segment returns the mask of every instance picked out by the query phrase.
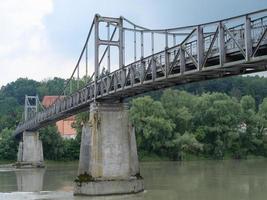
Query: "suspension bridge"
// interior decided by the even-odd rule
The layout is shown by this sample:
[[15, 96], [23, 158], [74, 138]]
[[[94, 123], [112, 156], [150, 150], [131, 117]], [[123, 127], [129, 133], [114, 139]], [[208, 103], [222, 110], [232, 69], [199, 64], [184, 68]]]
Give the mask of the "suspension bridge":
[[[136, 150], [134, 129], [128, 122], [127, 108], [122, 103], [125, 98], [130, 97], [150, 91], [188, 83], [244, 74], [267, 71], [267, 9], [262, 10], [226, 19], [190, 26], [165, 29], [151, 29], [138, 25], [123, 17], [115, 18], [96, 15], [92, 23], [87, 37], [76, 65], [62, 92], [61, 96], [48, 108], [38, 111], [36, 104], [32, 108], [29, 104], [25, 112], [32, 111], [25, 115], [24, 121], [20, 123], [14, 133], [15, 137], [26, 137], [27, 133], [35, 133], [40, 128], [59, 120], [90, 109], [90, 121], [84, 125], [80, 157], [79, 174], [87, 173], [94, 178], [104, 177], [104, 180], [121, 177], [128, 177], [129, 173], [133, 175], [139, 174], [138, 160]], [[143, 182], [122, 186], [125, 182], [118, 184], [124, 189], [106, 191], [102, 186], [90, 185], [77, 187], [76, 194], [92, 194], [129, 193], [143, 190]], [[94, 57], [94, 71], [90, 67], [89, 59]], [[129, 156], [114, 157], [125, 153]], [[105, 148], [109, 149], [114, 155], [110, 155]], [[111, 166], [112, 172], [106, 167]], [[91, 188], [98, 188], [97, 192]], [[115, 145], [114, 149], [109, 145]], [[129, 145], [124, 146], [127, 141]], [[100, 188], [104, 189], [101, 193]]]

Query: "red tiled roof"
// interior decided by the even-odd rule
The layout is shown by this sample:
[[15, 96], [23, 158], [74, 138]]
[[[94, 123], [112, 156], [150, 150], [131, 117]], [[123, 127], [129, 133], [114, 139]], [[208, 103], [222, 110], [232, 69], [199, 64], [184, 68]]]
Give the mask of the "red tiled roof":
[[[71, 135], [76, 135], [76, 130], [71, 127], [72, 123], [75, 122], [75, 118], [76, 117], [72, 116], [65, 119], [61, 120], [56, 123], [57, 128], [59, 132], [62, 136]], [[42, 101], [42, 105], [47, 108], [48, 107], [54, 103], [58, 98], [58, 96], [44, 96]], [[60, 96], [59, 98], [64, 98], [64, 96]]]
[[65, 97], [63, 96], [59, 96], [61, 97], [57, 96], [44, 96], [42, 101], [42, 105], [45, 107], [48, 107], [53, 104], [58, 97], [61, 98], [61, 99]]

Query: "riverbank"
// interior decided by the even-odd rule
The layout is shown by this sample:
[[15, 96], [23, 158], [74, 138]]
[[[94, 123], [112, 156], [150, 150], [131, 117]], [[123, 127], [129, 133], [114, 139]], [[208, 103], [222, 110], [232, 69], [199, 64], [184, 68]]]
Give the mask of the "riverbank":
[[[262, 156], [249, 155], [245, 158], [239, 159], [235, 159], [228, 155], [229, 156], [226, 156], [222, 159], [215, 159], [211, 157], [198, 156], [190, 154], [186, 155], [183, 159], [184, 160], [171, 160], [170, 158], [162, 156], [159, 156], [155, 154], [143, 154], [139, 159], [140, 162], [159, 162], [170, 161], [177, 162], [196, 161], [206, 161], [204, 160], [210, 161], [214, 161], [219, 160], [217, 161], [224, 160], [248, 160], [267, 160], [267, 158]], [[45, 163], [51, 165], [59, 163], [78, 163], [78, 160], [57, 160], [59, 161], [53, 160], [45, 160]], [[17, 161], [11, 160], [1, 160], [0, 163], [0, 168], [8, 166], [13, 166], [11, 165]]]
[[0, 160], [0, 167], [4, 167], [6, 165], [11, 165], [17, 161], [9, 160]]
[[251, 154], [247, 156], [244, 158], [236, 159], [231, 156], [233, 155], [227, 154], [221, 159], [214, 159], [214, 157], [208, 157], [200, 155], [186, 154], [183, 156], [182, 160], [173, 160], [166, 156], [159, 156], [155, 154], [141, 153], [143, 154], [139, 155], [139, 159], [141, 162], [145, 162], [162, 161], [194, 161], [211, 160], [250, 160], [267, 159], [266, 157], [253, 155]]

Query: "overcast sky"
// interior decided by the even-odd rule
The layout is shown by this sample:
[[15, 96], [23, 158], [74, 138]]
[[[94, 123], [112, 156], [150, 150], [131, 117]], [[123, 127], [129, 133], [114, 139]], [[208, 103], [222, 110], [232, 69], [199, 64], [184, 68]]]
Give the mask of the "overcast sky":
[[66, 78], [70, 76], [79, 55], [91, 22], [96, 12], [104, 16], [109, 16], [118, 17], [122, 15], [138, 24], [148, 27], [155, 28], [167, 28], [207, 22], [237, 15], [261, 9], [267, 8], [267, 0], [96, 0], [0, 0], [0, 87], [20, 77], [26, 77], [38, 80], [42, 80], [56, 76]]

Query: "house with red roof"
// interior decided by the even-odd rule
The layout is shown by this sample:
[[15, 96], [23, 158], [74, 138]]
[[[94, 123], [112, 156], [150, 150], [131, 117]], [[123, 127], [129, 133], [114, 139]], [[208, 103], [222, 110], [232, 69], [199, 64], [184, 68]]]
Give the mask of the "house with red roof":
[[[72, 125], [75, 121], [75, 116], [72, 116], [65, 119], [61, 120], [57, 122], [56, 121], [56, 126], [58, 130], [58, 131], [63, 138], [75, 138], [77, 133], [75, 129], [71, 127], [73, 126]], [[42, 105], [46, 108], [53, 104], [56, 100], [59, 97], [57, 96], [44, 96], [42, 101]], [[59, 98], [64, 98], [64, 96], [60, 96]]]

